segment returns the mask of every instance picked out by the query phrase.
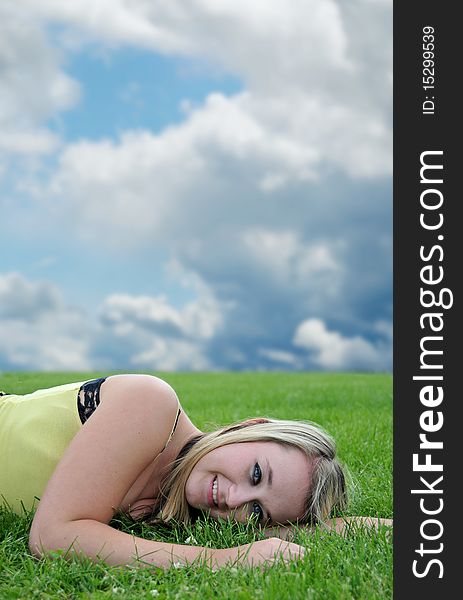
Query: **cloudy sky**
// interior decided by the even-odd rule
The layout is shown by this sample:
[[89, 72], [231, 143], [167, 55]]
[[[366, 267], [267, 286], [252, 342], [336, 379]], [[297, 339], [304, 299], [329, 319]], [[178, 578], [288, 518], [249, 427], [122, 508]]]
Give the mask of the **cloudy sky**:
[[0, 0], [0, 370], [227, 370], [391, 370], [392, 315], [392, 2], [388, 0], [129, 0]]

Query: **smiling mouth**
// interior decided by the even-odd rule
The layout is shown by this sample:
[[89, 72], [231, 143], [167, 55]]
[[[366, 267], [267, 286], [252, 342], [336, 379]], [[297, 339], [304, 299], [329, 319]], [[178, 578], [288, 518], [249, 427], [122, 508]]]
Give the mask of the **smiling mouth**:
[[213, 504], [216, 506], [214, 507], [218, 507], [218, 489], [217, 476], [215, 476], [212, 486], [212, 496]]

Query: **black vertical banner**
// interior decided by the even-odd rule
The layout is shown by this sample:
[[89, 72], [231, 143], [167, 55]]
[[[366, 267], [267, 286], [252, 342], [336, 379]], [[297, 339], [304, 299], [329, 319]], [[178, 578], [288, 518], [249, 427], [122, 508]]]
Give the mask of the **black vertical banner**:
[[462, 132], [458, 92], [461, 76], [459, 44], [462, 37], [461, 24], [456, 14], [457, 3], [424, 1], [394, 3], [394, 597], [399, 600], [403, 598], [453, 598], [461, 595], [459, 575], [463, 567], [460, 545], [463, 468], [462, 457], [463, 426], [461, 408], [463, 401], [459, 374], [463, 375], [461, 288], [463, 252], [463, 220], [458, 219], [463, 201], [460, 180], [463, 174], [463, 153], [460, 147]]

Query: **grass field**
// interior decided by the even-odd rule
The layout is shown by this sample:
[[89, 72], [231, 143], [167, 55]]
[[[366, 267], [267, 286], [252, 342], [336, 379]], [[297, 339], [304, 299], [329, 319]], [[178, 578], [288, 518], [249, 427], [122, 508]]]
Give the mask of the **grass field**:
[[[202, 567], [173, 568], [169, 570], [116, 568], [88, 562], [45, 559], [37, 560], [29, 555], [27, 543], [31, 516], [20, 517], [0, 508], [0, 599], [110, 598], [283, 599], [392, 599], [392, 540], [385, 527], [374, 532], [361, 527], [352, 527], [345, 536], [329, 533], [299, 531], [296, 541], [309, 549], [304, 559], [289, 566], [275, 565], [266, 569], [227, 568], [214, 572]], [[387, 374], [249, 373], [155, 373], [174, 386], [184, 408], [197, 426], [206, 429], [251, 416], [312, 420], [320, 424], [337, 439], [339, 457], [349, 468], [353, 483], [348, 515], [392, 517], [392, 376]], [[204, 518], [188, 528], [182, 527], [169, 530], [118, 521], [113, 525], [152, 539], [214, 547], [236, 546], [258, 539], [260, 534], [250, 526], [215, 522]], [[11, 373], [0, 375], [0, 389], [12, 393], [26, 393], [40, 388], [93, 378], [108, 373]]]

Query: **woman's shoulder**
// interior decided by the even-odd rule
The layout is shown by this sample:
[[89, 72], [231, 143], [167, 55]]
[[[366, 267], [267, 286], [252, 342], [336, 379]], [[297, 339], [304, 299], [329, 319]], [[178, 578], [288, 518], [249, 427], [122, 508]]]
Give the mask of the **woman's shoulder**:
[[[91, 416], [78, 431], [67, 448], [55, 470], [42, 497], [39, 509], [46, 523], [89, 519], [107, 523], [114, 515], [114, 507], [120, 507], [126, 498], [130, 504], [147, 496], [140, 493], [146, 486], [156, 458], [162, 451], [169, 437], [178, 409], [178, 400], [173, 388], [158, 378], [138, 375], [116, 375], [106, 377], [100, 388], [100, 403]], [[131, 489], [133, 494], [127, 497]]]
[[171, 399], [178, 403], [178, 397], [173, 387], [164, 380], [156, 376], [147, 374], [132, 374], [128, 373], [124, 374], [109, 375], [105, 379], [102, 389], [110, 390], [114, 393], [121, 393], [126, 394], [135, 399], [143, 397], [146, 393], [154, 402], [158, 397], [166, 400]]
[[106, 404], [117, 405], [122, 412], [143, 411], [150, 413], [155, 412], [160, 420], [165, 417], [170, 424], [180, 407], [178, 396], [173, 388], [165, 381], [155, 376], [142, 374], [119, 374], [106, 377], [100, 389], [100, 402], [102, 406]]

